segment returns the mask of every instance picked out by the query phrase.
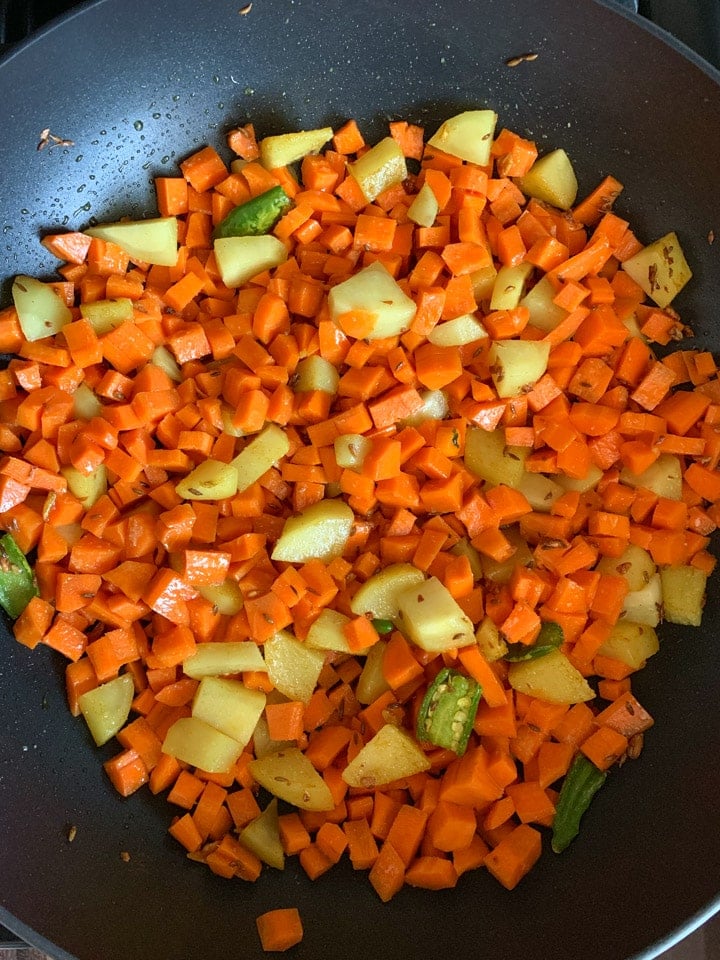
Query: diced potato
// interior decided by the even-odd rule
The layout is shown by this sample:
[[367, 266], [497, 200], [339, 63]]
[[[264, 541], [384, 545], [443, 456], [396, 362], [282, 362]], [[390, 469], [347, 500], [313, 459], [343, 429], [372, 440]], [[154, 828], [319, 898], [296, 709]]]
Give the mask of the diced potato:
[[342, 500], [322, 500], [306, 508], [297, 515], [286, 520], [281, 534], [272, 552], [272, 560], [279, 561], [303, 563], [316, 558], [328, 562], [342, 553], [352, 530], [354, 519], [353, 510]]
[[283, 430], [275, 424], [268, 424], [231, 462], [237, 472], [238, 478], [238, 492], [242, 492], [258, 480], [284, 456], [288, 453], [290, 446], [289, 439]]
[[425, 650], [438, 652], [468, 645], [474, 641], [474, 629], [472, 623], [445, 586], [436, 577], [432, 577], [421, 584], [415, 584], [405, 587], [396, 597], [398, 608], [398, 624], [403, 633], [415, 644]]
[[291, 384], [295, 393], [317, 390], [333, 395], [337, 394], [339, 379], [339, 373], [334, 365], [317, 353], [299, 360]]
[[362, 655], [364, 650], [353, 650], [348, 643], [343, 631], [344, 626], [350, 622], [350, 618], [339, 612], [325, 607], [309, 629], [305, 642], [310, 647], [321, 650], [328, 650], [347, 654]]
[[407, 732], [392, 724], [385, 724], [359, 752], [342, 773], [343, 780], [351, 787], [373, 788], [430, 769], [430, 762], [423, 751]]
[[497, 270], [493, 263], [490, 263], [473, 272], [470, 276], [475, 300], [479, 305], [482, 301], [488, 300], [491, 297], [497, 275]]
[[97, 746], [102, 746], [121, 730], [128, 718], [135, 693], [132, 677], [128, 674], [122, 674], [112, 680], [82, 694], [78, 699], [79, 708], [87, 724], [91, 734]]
[[667, 307], [693, 275], [687, 262], [675, 231], [670, 233], [650, 244], [622, 263], [622, 268], [643, 290], [661, 309]]
[[489, 165], [491, 150], [498, 115], [492, 110], [474, 110], [463, 112], [444, 121], [434, 135], [429, 139], [428, 144], [448, 154], [482, 166]]
[[570, 209], [576, 200], [578, 189], [577, 179], [571, 162], [566, 152], [562, 149], [557, 149], [537, 160], [526, 174], [515, 182], [525, 194], [564, 210]]
[[369, 650], [361, 673], [358, 679], [356, 690], [356, 695], [359, 702], [364, 705], [374, 702], [377, 698], [390, 689], [383, 672], [383, 658], [388, 644], [381, 640], [374, 644]]
[[596, 568], [599, 572], [615, 576], [622, 576], [626, 581], [629, 592], [639, 591], [646, 587], [656, 572], [656, 565], [648, 551], [634, 544], [629, 544], [619, 557], [603, 557], [598, 563]]
[[465, 314], [439, 324], [428, 334], [428, 339], [433, 345], [446, 347], [461, 346], [486, 338], [488, 334], [481, 322], [474, 314]]
[[270, 680], [275, 688], [290, 699], [308, 703], [316, 687], [317, 681], [325, 661], [325, 651], [314, 649], [299, 641], [287, 631], [279, 631], [264, 644], [264, 656]]
[[465, 466], [475, 475], [495, 485], [502, 484], [512, 487], [516, 487], [525, 473], [524, 462], [529, 452], [527, 448], [515, 446], [506, 446], [504, 430], [486, 431], [479, 428], [470, 428], [467, 432], [464, 459]]
[[549, 343], [541, 341], [504, 340], [494, 342], [490, 349], [489, 359], [492, 379], [499, 397], [504, 398], [516, 396], [525, 392], [536, 383], [546, 371], [550, 347]]
[[226, 773], [233, 767], [242, 752], [242, 745], [203, 720], [192, 716], [179, 718], [168, 730], [162, 748], [163, 752], [179, 760], [211, 773]]
[[599, 654], [621, 661], [636, 670], [642, 667], [647, 659], [659, 651], [659, 643], [657, 635], [653, 627], [647, 625], [626, 620], [622, 620], [615, 625], [609, 637], [598, 650]]
[[231, 641], [227, 642], [214, 642], [198, 643], [194, 653], [183, 662], [183, 671], [189, 678], [198, 679], [237, 674], [247, 671], [266, 672], [267, 668], [259, 647], [252, 641]]
[[349, 278], [332, 287], [328, 295], [328, 304], [331, 317], [336, 323], [343, 314], [353, 311], [363, 311], [373, 316], [373, 327], [365, 339], [372, 340], [400, 335], [408, 329], [416, 313], [416, 304], [403, 290], [380, 261], [375, 261]]
[[524, 472], [516, 489], [524, 495], [534, 510], [541, 512], [549, 512], [555, 501], [566, 492], [555, 480], [543, 474]]
[[536, 697], [551, 703], [572, 704], [591, 700], [596, 696], [583, 676], [560, 650], [554, 650], [541, 657], [510, 664], [508, 678], [512, 688], [531, 697]]
[[660, 570], [664, 616], [667, 621], [683, 625], [700, 626], [705, 599], [707, 576], [701, 569], [691, 566], [670, 566]]
[[469, 562], [474, 581], [479, 581], [483, 575], [483, 561], [477, 549], [471, 544], [467, 538], [463, 537], [450, 549], [450, 552], [457, 556], [463, 556], [467, 558]]
[[90, 420], [95, 417], [101, 416], [103, 407], [101, 401], [95, 393], [87, 384], [83, 382], [78, 387], [73, 396], [73, 412], [76, 417], [83, 420]]
[[490, 304], [490, 310], [511, 310], [518, 306], [525, 292], [525, 286], [528, 279], [533, 270], [533, 266], [528, 263], [522, 263], [514, 267], [506, 266], [501, 268], [498, 273], [494, 284]]
[[247, 848], [268, 865], [280, 870], [284, 870], [285, 858], [279, 831], [278, 803], [275, 797], [260, 815], [239, 832], [239, 839], [243, 846]]
[[218, 613], [225, 616], [233, 616], [243, 608], [244, 604], [243, 595], [236, 580], [229, 578], [219, 585], [199, 585], [197, 589], [200, 595], [213, 604]]
[[154, 351], [151, 358], [151, 362], [165, 373], [173, 382], [180, 382], [182, 378], [181, 372], [176, 360], [170, 351], [163, 345], [159, 345]]
[[478, 647], [488, 662], [494, 662], [503, 658], [508, 650], [507, 644], [500, 634], [498, 627], [489, 617], [485, 617], [478, 627], [475, 636]]
[[70, 310], [52, 286], [29, 276], [18, 275], [12, 286], [12, 295], [20, 326], [26, 340], [35, 341], [55, 334], [71, 321], [72, 315]]
[[633, 487], [640, 487], [648, 489], [659, 496], [675, 500], [680, 500], [682, 496], [682, 469], [679, 458], [672, 454], [661, 454], [653, 464], [640, 474], [634, 474], [627, 468], [623, 468], [620, 475], [621, 482]]
[[389, 565], [369, 578], [357, 591], [352, 598], [350, 603], [352, 611], [355, 615], [369, 615], [377, 619], [396, 620], [399, 612], [398, 597], [407, 587], [416, 586], [426, 580], [424, 573], [409, 563], [397, 563]]
[[106, 465], [102, 464], [88, 474], [83, 474], [74, 467], [69, 465], [60, 467], [60, 472], [67, 481], [69, 490], [83, 505], [86, 510], [93, 506], [108, 490], [107, 472]]
[[359, 434], [344, 434], [334, 440], [334, 449], [336, 461], [339, 467], [360, 472], [365, 457], [372, 447], [372, 440]]
[[439, 211], [439, 207], [438, 202], [432, 189], [428, 183], [424, 183], [408, 209], [407, 213], [408, 219], [422, 227], [431, 227], [434, 223]]
[[175, 217], [162, 217], [139, 221], [125, 221], [94, 226], [84, 231], [87, 235], [115, 243], [123, 249], [132, 260], [167, 266], [175, 266], [178, 256], [178, 240], [177, 221]]
[[374, 201], [384, 190], [406, 179], [407, 175], [407, 167], [405, 158], [400, 147], [392, 137], [386, 137], [355, 161], [348, 164], [348, 171], [358, 184], [368, 202]]
[[81, 316], [88, 321], [97, 335], [102, 336], [120, 326], [124, 323], [133, 319], [133, 304], [129, 298], [119, 298], [115, 299], [105, 299], [80, 305]]
[[234, 496], [237, 491], [238, 483], [238, 474], [233, 465], [211, 459], [202, 462], [177, 484], [175, 488], [177, 494], [185, 500], [210, 501], [222, 500]]
[[282, 241], [272, 235], [225, 237], [214, 240], [214, 251], [219, 271], [224, 284], [229, 287], [238, 287], [264, 271], [287, 261], [288, 249]]
[[528, 309], [530, 314], [530, 324], [545, 332], [553, 330], [568, 315], [568, 311], [552, 303], [558, 291], [547, 277], [542, 277], [521, 300], [520, 304]]
[[331, 126], [307, 131], [300, 131], [266, 137], [260, 141], [260, 161], [265, 168], [270, 170], [290, 165], [309, 154], [318, 152], [334, 135]]
[[449, 411], [449, 404], [446, 394], [441, 390], [428, 390], [421, 391], [422, 405], [408, 417], [401, 422], [408, 426], [416, 426], [428, 420], [441, 420], [446, 417]]
[[263, 692], [247, 688], [240, 680], [217, 677], [205, 676], [200, 682], [192, 703], [192, 716], [203, 721], [239, 743], [242, 748], [250, 741], [256, 724], [265, 707], [266, 697]]
[[487, 556], [483, 556], [483, 572], [485, 577], [494, 583], [501, 584], [508, 583], [512, 576], [515, 567], [532, 567], [535, 561], [532, 551], [526, 540], [521, 534], [516, 524], [503, 528], [503, 533], [514, 549], [513, 554], [506, 560], [495, 560]]
[[256, 781], [273, 795], [292, 804], [300, 809], [320, 811], [332, 810], [335, 805], [330, 789], [307, 757], [296, 747], [287, 747], [263, 758], [250, 761], [248, 767], [251, 774]]
[[655, 573], [644, 587], [627, 594], [624, 601], [621, 616], [628, 620], [653, 627], [657, 627], [661, 619], [662, 603], [662, 587], [660, 573]]
[[584, 478], [573, 478], [563, 474], [555, 475], [554, 480], [566, 491], [575, 491], [584, 493], [595, 488], [600, 480], [602, 479], [603, 473], [596, 465], [591, 464]]

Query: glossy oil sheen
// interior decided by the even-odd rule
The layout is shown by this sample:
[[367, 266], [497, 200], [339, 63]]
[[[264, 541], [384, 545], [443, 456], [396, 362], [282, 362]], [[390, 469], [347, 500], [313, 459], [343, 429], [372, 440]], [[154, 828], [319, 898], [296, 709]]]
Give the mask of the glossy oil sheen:
[[[541, 149], [563, 146], [574, 160], [583, 193], [610, 171], [626, 184], [616, 212], [629, 215], [644, 241], [677, 229], [696, 278], [676, 303], [698, 335], [697, 346], [719, 348], [720, 264], [707, 233], [719, 230], [720, 88], [717, 75], [620, 12], [587, 0], [419, 0], [401, 7], [382, 0], [257, 0], [245, 16], [238, 0], [103, 0], [47, 30], [0, 65], [0, 236], [3, 280], [19, 271], [51, 276], [54, 263], [36, 243], [41, 230], [154, 212], [151, 177], [175, 172], [177, 161], [205, 142], [220, 143], [227, 126], [252, 119], [261, 135], [358, 119], [369, 140], [384, 135], [388, 118], [405, 118], [433, 129], [440, 120], [463, 108], [491, 105], [505, 125], [537, 140]], [[257, 960], [262, 956], [253, 918], [268, 908], [297, 905], [305, 922], [305, 940], [292, 951], [296, 960], [402, 960], [441, 956], [504, 960], [550, 957], [554, 960], [650, 958], [717, 907], [720, 887], [720, 712], [718, 708], [718, 578], [713, 579], [702, 630], [662, 629], [662, 651], [633, 684], [640, 699], [657, 718], [640, 760], [612, 773], [583, 824], [581, 838], [559, 858], [550, 852], [514, 893], [508, 894], [483, 872], [463, 876], [456, 890], [433, 894], [407, 889], [383, 907], [366, 879], [344, 864], [311, 885], [292, 862], [282, 874], [267, 870], [257, 884], [223, 881], [189, 862], [165, 832], [172, 813], [163, 801], [144, 792], [125, 801], [115, 797], [98, 762], [112, 749], [95, 750], [83, 725], [65, 710], [62, 665], [50, 651], [20, 649], [3, 629], [0, 651], [0, 921], [63, 960]], [[35, 150], [45, 127], [76, 145]], [[537, 60], [510, 69], [507, 58], [537, 51]], [[66, 840], [70, 825], [78, 827], [73, 844]]]

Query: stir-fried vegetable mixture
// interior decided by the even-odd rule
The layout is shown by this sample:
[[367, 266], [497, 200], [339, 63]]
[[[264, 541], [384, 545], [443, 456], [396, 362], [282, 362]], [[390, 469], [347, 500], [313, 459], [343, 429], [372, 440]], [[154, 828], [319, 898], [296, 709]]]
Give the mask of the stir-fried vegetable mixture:
[[[257, 139], [251, 124], [229, 132], [230, 165], [209, 145], [181, 162], [179, 176], [156, 179], [159, 217], [46, 236], [41, 242], [62, 261], [57, 283], [17, 276], [11, 306], [0, 313], [0, 349], [15, 356], [0, 374], [0, 598], [21, 645], [50, 647], [67, 658], [67, 702], [98, 744], [118, 743], [103, 769], [123, 797], [145, 786], [168, 797], [170, 833], [189, 854], [220, 876], [252, 880], [294, 855], [313, 880], [346, 855], [386, 902], [406, 884], [433, 889], [453, 887], [464, 872], [483, 867], [512, 890], [539, 858], [545, 834], [558, 852], [568, 846], [606, 772], [637, 756], [653, 720], [632, 693], [633, 676], [657, 651], [660, 620], [698, 626], [713, 559], [707, 548], [720, 514], [720, 382], [712, 355], [683, 345], [660, 358], [655, 350], [689, 335], [670, 303], [691, 275], [674, 232], [646, 245], [612, 208], [623, 186], [610, 175], [581, 200], [571, 160], [561, 148], [539, 157], [536, 144], [497, 124], [492, 110], [472, 110], [449, 119], [430, 137], [409, 122], [392, 122], [387, 137], [369, 147], [356, 123]], [[303, 936], [297, 911], [279, 910], [260, 922], [268, 949], [283, 949]]]

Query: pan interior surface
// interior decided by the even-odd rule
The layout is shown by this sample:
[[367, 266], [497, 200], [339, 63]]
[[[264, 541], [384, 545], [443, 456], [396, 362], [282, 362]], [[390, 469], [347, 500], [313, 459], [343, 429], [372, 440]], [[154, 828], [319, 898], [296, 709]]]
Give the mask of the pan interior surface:
[[[695, 331], [697, 349], [720, 349], [716, 315], [720, 294], [718, 252], [706, 239], [720, 224], [717, 159], [720, 154], [720, 77], [620, 12], [593, 2], [468, 0], [420, 1], [400, 11], [379, 0], [343, 4], [336, 0], [256, 0], [244, 15], [236, 2], [101, 0], [49, 28], [0, 63], [3, 189], [0, 196], [4, 281], [20, 272], [50, 277], [55, 265], [37, 241], [44, 230], [84, 228], [92, 221], [154, 215], [153, 176], [175, 174], [179, 160], [207, 142], [219, 146], [228, 127], [251, 121], [261, 135], [357, 119], [369, 142], [385, 135], [389, 119], [406, 119], [430, 131], [461, 108], [492, 106], [504, 125], [536, 140], [541, 152], [562, 145], [573, 159], [583, 195], [611, 172], [626, 185], [616, 209], [646, 242], [676, 229], [695, 276], [675, 305]], [[640, 759], [613, 775], [584, 820], [581, 838], [560, 858], [546, 851], [540, 864], [511, 895], [483, 873], [464, 875], [455, 890], [431, 894], [406, 888], [388, 905], [381, 905], [368, 882], [344, 863], [311, 885], [293, 862], [281, 873], [267, 870], [257, 883], [225, 882], [185, 860], [166, 832], [172, 813], [163, 799], [145, 793], [120, 801], [103, 775], [100, 763], [113, 749], [98, 751], [64, 705], [63, 666], [47, 648], [30, 652], [16, 644], [5, 624], [0, 637], [0, 820], [5, 838], [0, 850], [1, 922], [61, 960], [218, 960], [261, 957], [254, 917], [278, 906], [299, 906], [306, 937], [293, 953], [298, 960], [373, 957], [391, 960], [448, 954], [520, 960], [529, 956], [607, 960], [649, 959], [720, 906], [720, 794], [717, 627], [720, 623], [720, 591], [712, 580], [701, 630], [661, 627], [662, 652], [633, 682], [633, 691], [657, 720]], [[41, 130], [74, 142], [37, 151]], [[529, 51], [538, 57], [511, 68], [507, 60]]]

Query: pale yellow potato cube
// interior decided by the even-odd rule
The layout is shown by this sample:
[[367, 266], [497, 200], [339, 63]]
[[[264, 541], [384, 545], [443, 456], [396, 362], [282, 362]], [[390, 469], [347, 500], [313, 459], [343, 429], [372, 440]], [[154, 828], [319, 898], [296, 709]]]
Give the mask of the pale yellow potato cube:
[[363, 311], [373, 316], [373, 327], [365, 339], [372, 340], [400, 335], [408, 329], [416, 313], [416, 304], [403, 290], [380, 261], [375, 261], [352, 276], [331, 288], [327, 298], [331, 317], [336, 323], [343, 314], [353, 311]]
[[183, 671], [189, 678], [198, 679], [239, 674], [245, 671], [267, 672], [267, 668], [259, 647], [253, 641], [231, 641], [227, 642], [214, 642], [198, 643], [193, 654], [183, 662]]
[[650, 244], [622, 263], [622, 268], [643, 290], [660, 308], [666, 308], [692, 277], [692, 272], [687, 262], [676, 233], [671, 232]]
[[309, 154], [318, 152], [334, 135], [331, 126], [307, 131], [299, 131], [266, 137], [261, 140], [259, 145], [260, 153], [260, 161], [265, 168], [270, 170], [290, 165]]
[[556, 649], [536, 659], [510, 663], [508, 678], [512, 688], [522, 693], [551, 703], [572, 704], [592, 700], [595, 694], [583, 676], [560, 650]]
[[320, 811], [333, 809], [335, 804], [330, 790], [320, 774], [315, 769], [309, 759], [296, 747], [287, 747], [265, 757], [251, 761], [248, 765], [250, 773], [259, 784], [275, 796], [301, 809]]
[[247, 489], [258, 480], [287, 454], [290, 448], [289, 439], [283, 430], [275, 424], [268, 424], [231, 462], [238, 475], [238, 492], [242, 492]]
[[599, 649], [598, 654], [621, 661], [636, 670], [642, 667], [647, 659], [659, 651], [659, 642], [656, 632], [653, 627], [645, 624], [622, 620], [614, 626], [610, 635]]
[[264, 644], [263, 653], [269, 677], [274, 687], [291, 700], [297, 700], [307, 704], [317, 686], [317, 681], [325, 661], [325, 652], [311, 647], [299, 641], [287, 631], [279, 631]]
[[397, 595], [398, 615], [397, 619], [399, 628], [413, 643], [425, 650], [438, 652], [468, 645], [474, 642], [474, 629], [472, 623], [445, 586], [434, 576], [421, 583], [409, 586]]
[[218, 238], [214, 242], [214, 249], [217, 265], [224, 284], [229, 287], [238, 287], [264, 271], [279, 265], [287, 260], [288, 250], [284, 243], [274, 236], [268, 234], [256, 236], [238, 236]]
[[498, 116], [493, 110], [472, 110], [463, 112], [444, 121], [433, 136], [429, 139], [428, 144], [448, 154], [482, 166], [489, 165], [492, 145]]
[[344, 770], [341, 776], [350, 787], [373, 788], [430, 769], [430, 762], [424, 752], [407, 732], [393, 724], [385, 724], [378, 732], [360, 751]]
[[199, 718], [190, 716], [178, 719], [168, 730], [162, 748], [163, 752], [179, 760], [211, 773], [225, 773], [233, 767], [242, 752], [242, 745]]
[[564, 149], [557, 149], [537, 160], [526, 174], [515, 182], [525, 194], [564, 210], [570, 209], [574, 203], [578, 193], [578, 182], [570, 159]]
[[203, 721], [239, 743], [243, 747], [249, 743], [257, 722], [265, 707], [266, 695], [260, 691], [249, 689], [239, 680], [218, 677], [206, 676], [200, 682], [194, 697], [192, 707], [192, 716]]
[[338, 499], [328, 499], [317, 502], [306, 508], [298, 514], [287, 519], [271, 555], [273, 560], [279, 561], [303, 563], [316, 558], [327, 562], [342, 554], [353, 527], [354, 519], [353, 511], [345, 502]]
[[96, 745], [102, 746], [121, 730], [128, 718], [135, 693], [132, 677], [128, 674], [123, 674], [79, 696], [78, 705]]
[[685, 625], [700, 626], [705, 599], [707, 576], [701, 569], [691, 566], [670, 566], [662, 569], [660, 573], [662, 586], [662, 600], [665, 619], [670, 622]]
[[386, 137], [360, 157], [354, 162], [348, 164], [348, 172], [355, 179], [368, 202], [374, 201], [384, 190], [406, 179], [407, 175], [407, 164], [401, 149], [395, 140], [391, 137]]
[[389, 565], [370, 577], [357, 591], [351, 599], [351, 610], [356, 615], [369, 615], [377, 619], [396, 620], [399, 612], [398, 598], [405, 588], [423, 583], [426, 579], [424, 573], [409, 563], [398, 563]]
[[55, 290], [49, 285], [29, 276], [17, 275], [12, 287], [12, 295], [20, 326], [26, 340], [34, 341], [54, 335], [73, 319], [70, 310]]
[[167, 266], [175, 266], [178, 256], [178, 232], [176, 217], [161, 217], [139, 221], [125, 221], [94, 226], [84, 231], [87, 235], [115, 243], [123, 249], [132, 260]]

